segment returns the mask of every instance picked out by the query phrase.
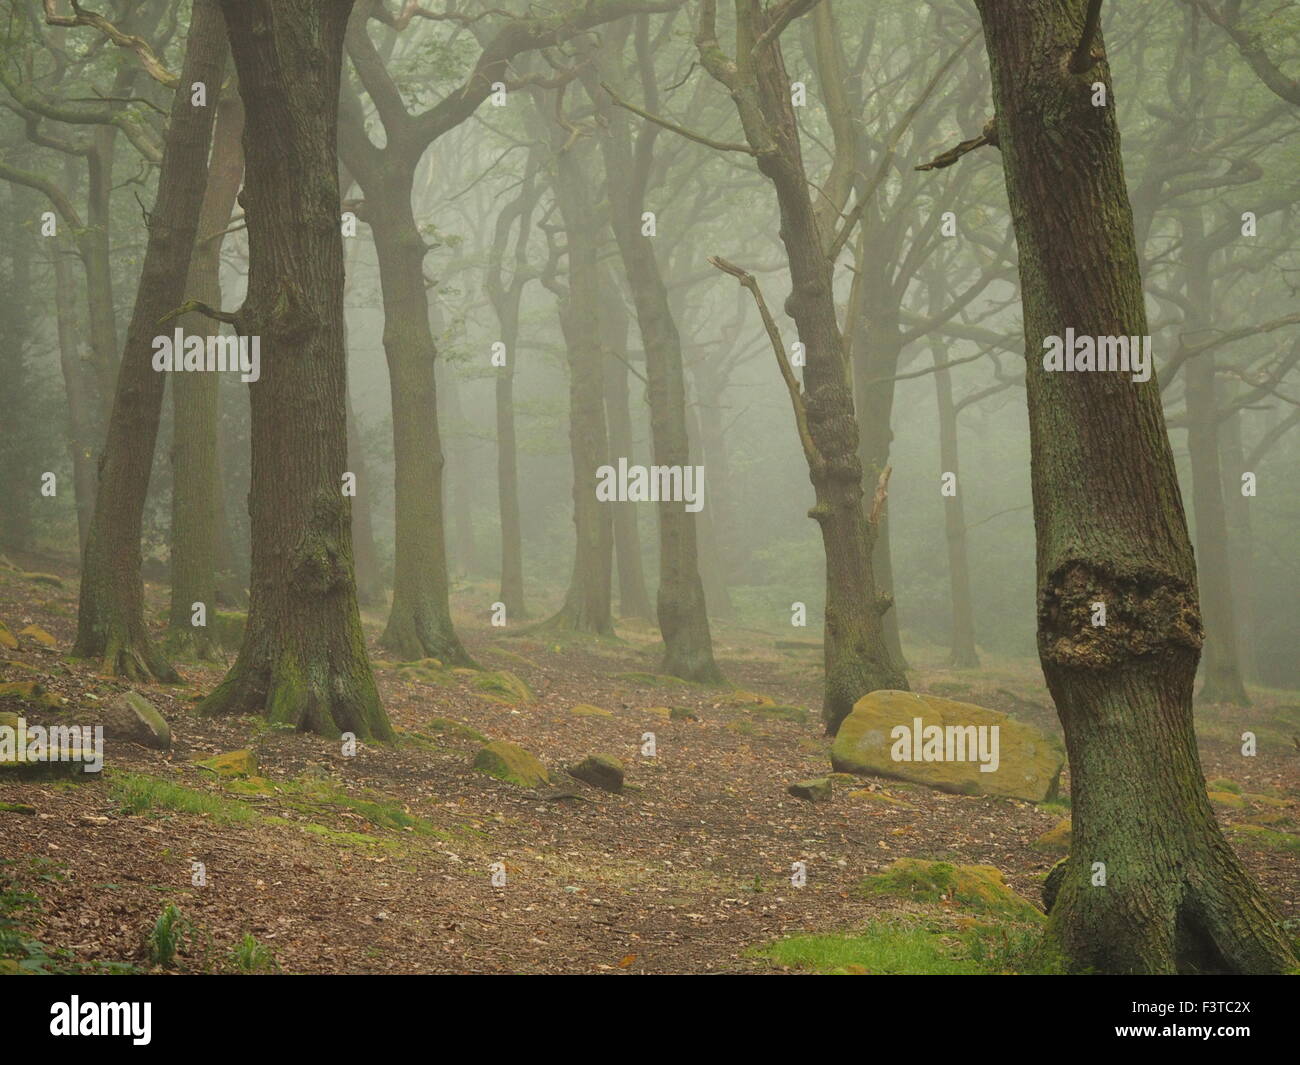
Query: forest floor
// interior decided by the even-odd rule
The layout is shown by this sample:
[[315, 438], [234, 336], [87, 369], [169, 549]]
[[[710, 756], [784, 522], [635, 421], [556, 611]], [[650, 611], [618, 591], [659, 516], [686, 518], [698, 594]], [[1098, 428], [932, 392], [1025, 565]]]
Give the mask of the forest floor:
[[[1062, 852], [1037, 842], [1068, 815], [1068, 794], [1050, 804], [950, 795], [881, 778], [837, 781], [831, 802], [811, 803], [786, 794], [790, 782], [829, 774], [828, 743], [818, 722], [820, 650], [776, 647], [778, 635], [721, 624], [714, 634], [719, 661], [733, 688], [699, 687], [656, 676], [656, 632], [647, 622], [620, 623], [618, 641], [513, 634], [461, 617], [461, 633], [478, 662], [497, 677], [388, 662], [372, 642], [380, 690], [401, 739], [396, 745], [363, 744], [347, 758], [336, 741], [268, 728], [260, 718], [202, 719], [192, 705], [223, 676], [223, 664], [179, 665], [188, 685], [137, 687], [171, 724], [173, 747], [165, 752], [110, 740], [103, 772], [63, 780], [0, 780], [0, 956], [58, 969], [121, 963], [126, 971], [159, 970], [160, 939], [180, 941], [166, 971], [639, 973], [838, 971], [1014, 971], [1039, 915], [989, 911], [959, 892], [864, 890], [863, 882], [903, 857], [996, 867], [1014, 891], [1037, 906], [1043, 877]], [[1295, 693], [1254, 690], [1254, 707], [1198, 709], [1201, 756], [1222, 824], [1242, 859], [1295, 929], [1300, 913], [1300, 717]], [[65, 655], [75, 634], [76, 580], [34, 581], [16, 570], [0, 570], [0, 617], [15, 634], [34, 624], [54, 638], [47, 648], [30, 633], [0, 652], [0, 683], [34, 680], [66, 702], [62, 711], [4, 702], [38, 724], [131, 687]], [[913, 689], [981, 704], [1060, 732], [1035, 662], [1001, 662], [968, 672], [920, 666], [909, 674]], [[486, 737], [519, 743], [550, 768], [552, 785], [529, 791], [474, 771], [470, 763]], [[563, 770], [592, 752], [614, 755], [626, 765], [628, 789], [615, 795], [572, 780]], [[195, 763], [246, 749], [245, 775], [222, 775]], [[1260, 737], [1257, 756], [1241, 757], [1239, 734], [1249, 728]], [[165, 590], [149, 586], [150, 610], [162, 614]], [[772, 704], [808, 708], [807, 715], [763, 713]], [[806, 885], [790, 883], [795, 862], [805, 863]], [[641, 754], [646, 732], [655, 733], [655, 757]], [[205, 886], [193, 884], [194, 862], [204, 863]], [[383, 617], [366, 616], [373, 642]], [[515, 695], [503, 670], [525, 682]], [[171, 904], [184, 918], [158, 921]]]

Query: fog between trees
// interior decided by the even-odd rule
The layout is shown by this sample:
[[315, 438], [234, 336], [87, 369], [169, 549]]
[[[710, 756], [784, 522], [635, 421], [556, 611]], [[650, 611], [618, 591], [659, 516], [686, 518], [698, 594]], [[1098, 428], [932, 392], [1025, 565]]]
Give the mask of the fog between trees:
[[[737, 681], [736, 645], [816, 650], [815, 716], [832, 736], [864, 696], [881, 689], [934, 693], [932, 671], [975, 677], [1039, 662], [1068, 750], [1074, 842], [1052, 885], [1051, 935], [1071, 968], [1115, 972], [1283, 972], [1296, 962], [1275, 905], [1228, 846], [1206, 797], [1193, 723], [1198, 714], [1261, 714], [1295, 728], [1300, 341], [1294, 8], [1217, 0], [1161, 0], [1150, 4], [653, 0], [418, 4], [357, 0], [119, 0], [98, 10], [12, 0], [0, 68], [0, 197], [4, 210], [0, 548], [25, 571], [65, 568], [79, 579], [73, 658], [140, 688], [204, 669], [199, 716], [251, 715], [326, 737], [397, 738], [372, 662], [437, 661], [439, 669], [482, 669], [494, 638], [520, 631], [543, 642], [653, 635], [653, 672], [717, 688]], [[1089, 889], [1100, 854], [1125, 890]]]

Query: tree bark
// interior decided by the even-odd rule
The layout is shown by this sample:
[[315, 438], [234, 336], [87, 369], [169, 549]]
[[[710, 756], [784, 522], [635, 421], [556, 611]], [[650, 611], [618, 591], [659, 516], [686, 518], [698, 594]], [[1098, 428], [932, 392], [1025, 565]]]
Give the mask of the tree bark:
[[[1099, 34], [1087, 70], [1072, 73], [1069, 60], [1081, 41], [1086, 3], [977, 1], [992, 67], [996, 128], [1018, 247], [1024, 315], [1037, 561], [1039, 656], [1064, 729], [1071, 768], [1073, 838], [1048, 927], [1073, 971], [1169, 973], [1214, 970], [1279, 974], [1297, 964], [1275, 914], [1223, 837], [1207, 799], [1192, 722], [1192, 688], [1202, 639], [1194, 560], [1155, 379], [1140, 384], [1119, 372], [1052, 373], [1042, 369], [1043, 338], [1074, 328], [1079, 335], [1144, 336], [1148, 328], [1109, 75]], [[1105, 81], [1109, 107], [1093, 108], [1091, 84]], [[1093, 626], [1094, 602], [1108, 606], [1105, 626]]]
[[[141, 568], [141, 529], [166, 379], [152, 368], [153, 341], [160, 319], [182, 303], [205, 185], [208, 151], [216, 107], [213, 98], [204, 108], [190, 105], [190, 85], [204, 81], [215, 99], [221, 83], [225, 54], [220, 17], [211, 0], [201, 0], [195, 7], [180, 81], [174, 97], [153, 212], [148, 216], [149, 234], [135, 305], [120, 366], [104, 452], [101, 458], [95, 512], [85, 549], [74, 657], [101, 659], [103, 672], [139, 680], [181, 681], [154, 644], [144, 622]], [[99, 329], [92, 300], [92, 330]]]
[[252, 575], [249, 613], [239, 657], [223, 682], [199, 707], [201, 714], [262, 713], [270, 720], [333, 737], [345, 732], [389, 741], [394, 735], [378, 695], [366, 650], [355, 593], [349, 499], [341, 492], [347, 464], [345, 333], [343, 315], [344, 276], [336, 143], [338, 99], [344, 35], [352, 0], [221, 0], [246, 110], [244, 141], [248, 177], [241, 196], [250, 232], [248, 296], [234, 318], [240, 335], [261, 337], [261, 379], [249, 385], [252, 426], [251, 517]]

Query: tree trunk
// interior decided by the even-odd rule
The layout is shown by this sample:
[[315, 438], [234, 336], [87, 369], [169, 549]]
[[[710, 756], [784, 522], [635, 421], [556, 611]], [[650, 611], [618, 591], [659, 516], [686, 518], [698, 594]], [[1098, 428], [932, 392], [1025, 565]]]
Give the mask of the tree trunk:
[[[645, 358], [653, 464], [686, 469], [691, 463], [686, 417], [686, 393], [681, 342], [651, 237], [643, 236], [641, 228], [650, 159], [648, 151], [642, 151], [640, 172], [634, 164], [630, 131], [626, 113], [605, 103], [605, 94], [589, 85], [589, 92], [606, 118], [604, 135], [600, 139], [612, 225], [633, 300]], [[700, 577], [695, 516], [682, 501], [661, 501], [657, 507], [659, 539], [659, 576], [656, 611], [664, 646], [663, 672], [698, 683], [720, 684], [724, 679], [714, 660], [703, 583]], [[700, 501], [707, 507], [707, 493]], [[709, 482], [702, 480], [705, 493]]]
[[[1203, 683], [1197, 697], [1199, 702], [1250, 705], [1240, 673], [1237, 648], [1237, 629], [1234, 608], [1220, 457], [1218, 409], [1214, 351], [1206, 351], [1189, 359], [1184, 368], [1184, 378], [1198, 578], [1206, 636], [1201, 669]], [[1206, 339], [1212, 327], [1213, 287], [1210, 271], [1210, 250], [1205, 243], [1204, 222], [1198, 209], [1181, 211], [1183, 243], [1182, 261], [1185, 273], [1189, 312], [1184, 327], [1190, 343]]]
[[78, 543], [84, 569], [84, 553], [95, 506], [96, 479], [94, 441], [94, 428], [98, 423], [96, 398], [82, 356], [80, 331], [75, 296], [77, 287], [68, 251], [55, 245], [52, 255], [55, 288], [56, 326], [62, 375], [67, 400], [69, 433], [68, 445], [72, 464], [78, 528]]
[[[626, 456], [631, 463], [634, 452], [634, 439], [629, 397], [628, 342], [628, 316], [612, 278], [607, 272], [602, 278], [599, 327], [601, 336], [606, 412], [609, 430], [611, 457]], [[617, 565], [620, 616], [649, 619], [652, 615], [643, 569], [636, 503], [615, 501], [607, 504], [613, 512], [614, 553]]]
[[[224, 518], [218, 460], [219, 379], [216, 373], [178, 373], [171, 382], [173, 405], [173, 474], [171, 540], [171, 594], [167, 648], [171, 655], [213, 660], [218, 654], [211, 632], [211, 615], [217, 607], [217, 538]], [[224, 232], [229, 224], [243, 175], [242, 133], [244, 112], [237, 91], [232, 89], [219, 101], [203, 204], [199, 215], [198, 239], [190, 265], [188, 296], [215, 308], [221, 305], [220, 266]], [[218, 335], [221, 324], [194, 312], [178, 320], [187, 335]], [[209, 616], [207, 628], [192, 625], [192, 611], [195, 603], [203, 603]]]
[[352, 501], [354, 551], [358, 603], [367, 606], [383, 605], [384, 601], [384, 589], [379, 569], [377, 549], [372, 525], [371, 482], [350, 392], [347, 401], [348, 451], [348, 470], [356, 475], [357, 494]]
[[145, 626], [141, 572], [141, 528], [166, 380], [152, 365], [153, 343], [161, 318], [182, 303], [206, 180], [206, 166], [216, 103], [194, 108], [190, 101], [190, 85], [204, 81], [214, 98], [221, 83], [225, 54], [220, 19], [212, 0], [196, 4], [180, 80], [174, 98], [136, 302], [121, 362], [104, 453], [101, 459], [95, 511], [84, 555], [77, 639], [72, 653], [77, 657], [101, 659], [103, 672], [139, 680], [181, 681], [177, 674], [155, 647]]
[[439, 427], [435, 376], [436, 348], [429, 321], [428, 294], [422, 265], [428, 249], [414, 217], [411, 202], [415, 162], [395, 160], [382, 189], [366, 188], [368, 220], [372, 228], [379, 266], [385, 318], [383, 340], [389, 371], [393, 417], [395, 480], [395, 556], [393, 601], [381, 645], [403, 661], [433, 657], [448, 665], [472, 667], [476, 665], [462, 645], [451, 618], [443, 500], [444, 456]]
[[[1193, 556], [1155, 378], [1141, 384], [1121, 372], [1048, 372], [1042, 367], [1043, 339], [1073, 328], [1078, 335], [1144, 336], [1148, 328], [1109, 75], [1104, 57], [1077, 74], [1069, 69], [1085, 23], [1085, 0], [1030, 0], [1017, 4], [977, 0], [991, 62], [997, 134], [1017, 241], [1024, 313], [1037, 561], [1039, 655], [1064, 728], [1071, 769], [1073, 841], [1051, 912], [1050, 932], [1074, 971], [1169, 973], [1183, 971], [1283, 972], [1297, 964], [1275, 915], [1223, 837], [1207, 799], [1193, 728], [1192, 687], [1202, 639]], [[1105, 81], [1110, 107], [1093, 108], [1091, 84]], [[1106, 625], [1093, 626], [1096, 602], [1107, 604]], [[1104, 55], [1099, 35], [1092, 44], [1093, 55]]]
[[248, 176], [241, 196], [249, 231], [248, 297], [234, 317], [240, 335], [261, 337], [261, 379], [249, 386], [252, 426], [251, 517], [252, 573], [249, 615], [238, 659], [220, 686], [199, 707], [201, 713], [263, 713], [269, 720], [332, 736], [345, 732], [386, 740], [395, 736], [381, 704], [368, 659], [355, 595], [349, 498], [341, 491], [347, 462], [345, 333], [343, 315], [344, 278], [336, 147], [337, 111], [344, 34], [352, 0], [221, 0], [246, 110], [245, 149]]
[[570, 446], [573, 472], [574, 525], [576, 534], [574, 567], [564, 603], [554, 616], [541, 623], [541, 628], [606, 635], [614, 635], [611, 602], [613, 531], [611, 510], [596, 497], [597, 469], [610, 461], [604, 401], [602, 350], [594, 323], [598, 321], [600, 293], [596, 224], [591, 211], [592, 198], [577, 157], [582, 143], [564, 147], [560, 141], [557, 145], [556, 194], [567, 237], [568, 294], [561, 302], [560, 317], [569, 363]]
[[956, 479], [956, 495], [943, 497], [952, 611], [949, 664], [954, 668], [965, 669], [978, 668], [980, 663], [975, 643], [974, 626], [962, 485], [959, 474], [957, 421], [952, 395], [951, 372], [947, 369], [940, 369], [950, 358], [945, 346], [938, 338], [930, 341], [934, 365], [939, 429], [940, 474], [951, 473]]

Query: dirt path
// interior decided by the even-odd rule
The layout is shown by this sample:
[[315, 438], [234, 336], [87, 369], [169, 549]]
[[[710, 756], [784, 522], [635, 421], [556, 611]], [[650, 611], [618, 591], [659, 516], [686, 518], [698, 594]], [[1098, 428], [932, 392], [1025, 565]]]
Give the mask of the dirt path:
[[[43, 900], [31, 932], [49, 947], [68, 949], [78, 960], [130, 961], [147, 968], [142, 944], [164, 905], [174, 903], [201, 932], [178, 961], [178, 970], [231, 969], [230, 952], [247, 932], [271, 948], [282, 969], [293, 972], [771, 972], [775, 967], [746, 951], [791, 932], [858, 927], [899, 907], [895, 900], [858, 896], [860, 878], [906, 856], [995, 865], [1030, 900], [1056, 856], [1034, 849], [1035, 840], [1059, 822], [1062, 808], [942, 794], [878, 779], [838, 785], [831, 803], [808, 803], [785, 794], [789, 782], [829, 772], [828, 747], [817, 722], [817, 653], [774, 651], [771, 638], [725, 629], [719, 639], [723, 669], [738, 688], [812, 711], [804, 722], [765, 715], [747, 695], [656, 680], [649, 634], [629, 627], [626, 640], [558, 645], [471, 629], [466, 643], [485, 668], [515, 673], [535, 696], [517, 703], [492, 701], [469, 674], [381, 667], [378, 675], [390, 716], [405, 735], [396, 748], [366, 747], [345, 758], [336, 742], [267, 730], [259, 719], [203, 720], [191, 702], [220, 678], [221, 668], [184, 670], [193, 688], [143, 689], [171, 724], [175, 745], [166, 753], [109, 743], [104, 775], [76, 783], [0, 781], [0, 801], [31, 803], [35, 816], [0, 813], [0, 835], [10, 874]], [[1291, 842], [1289, 850], [1253, 831], [1232, 838], [1288, 918], [1300, 915], [1300, 860], [1294, 830], [1300, 759], [1273, 746], [1250, 762], [1248, 773], [1227, 741], [1203, 740], [1207, 778], [1231, 777], [1243, 792], [1276, 795], [1269, 830]], [[53, 651], [24, 640], [1, 670], [4, 681], [36, 677], [75, 706], [126, 689], [60, 657], [72, 637], [71, 592], [42, 589], [45, 607], [20, 600], [32, 588], [1, 581], [0, 616], [15, 630], [35, 621], [55, 636]], [[482, 741], [473, 734], [519, 743], [551, 768], [553, 786], [529, 791], [485, 776], [469, 766]], [[1008, 689], [1006, 677], [960, 674], [974, 701], [1055, 725], [1029, 669], [1021, 689]], [[561, 771], [591, 752], [623, 760], [630, 788], [617, 796], [577, 783]], [[257, 759], [252, 777], [222, 779], [195, 761], [246, 747]], [[1248, 803], [1221, 810], [1226, 825], [1258, 822], [1261, 810]], [[152, 789], [156, 780], [186, 789], [164, 801]], [[789, 883], [795, 861], [807, 865], [806, 887]], [[206, 886], [193, 886], [193, 862], [204, 863]], [[211, 804], [194, 812], [181, 809], [196, 794]], [[655, 757], [641, 754], [645, 733], [654, 733]], [[506, 884], [493, 886], [494, 863], [504, 863]], [[919, 677], [952, 688], [956, 674]], [[132, 780], [143, 812], [131, 813]], [[572, 712], [581, 703], [608, 713]]]

